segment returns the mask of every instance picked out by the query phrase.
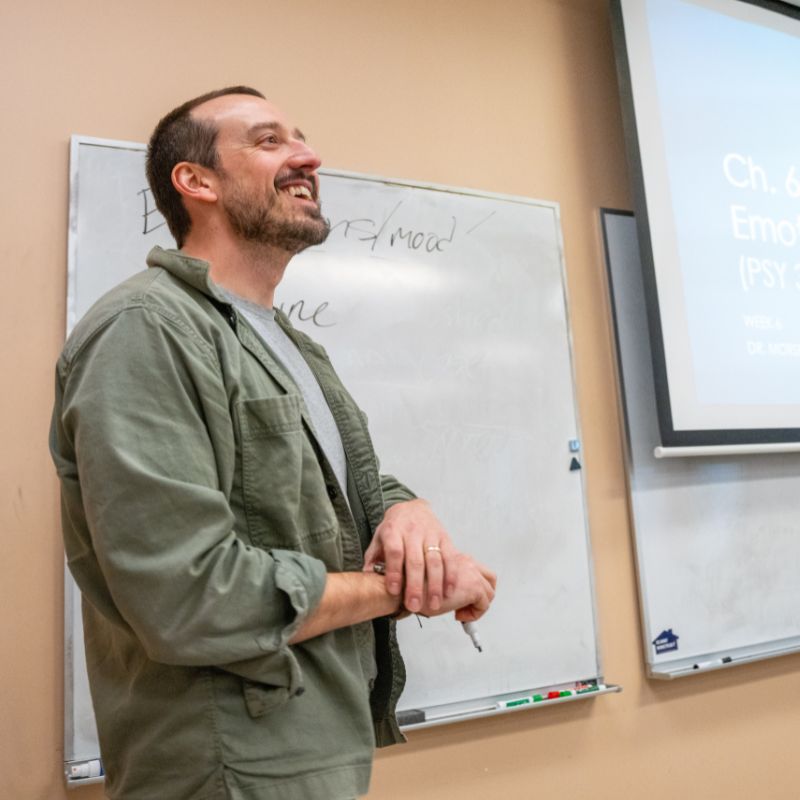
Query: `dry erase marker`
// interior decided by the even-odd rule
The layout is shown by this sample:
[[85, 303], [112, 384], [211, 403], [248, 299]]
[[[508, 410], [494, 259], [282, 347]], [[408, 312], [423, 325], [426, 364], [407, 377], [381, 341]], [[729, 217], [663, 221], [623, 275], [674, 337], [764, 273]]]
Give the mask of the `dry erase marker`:
[[104, 771], [100, 760], [90, 760], [83, 763], [70, 765], [69, 776], [70, 779], [75, 779], [96, 778], [104, 775]]
[[470, 638], [475, 648], [480, 652], [482, 652], [482, 648], [475, 623], [471, 622], [464, 622], [462, 625], [465, 632]]
[[531, 697], [523, 697], [517, 699], [505, 701], [501, 701], [497, 703], [497, 709], [504, 709], [513, 708], [529, 704], [533, 701]]
[[734, 660], [729, 655], [720, 659], [712, 660], [704, 662], [698, 662], [693, 665], [692, 669], [697, 670], [706, 669], [731, 663]]

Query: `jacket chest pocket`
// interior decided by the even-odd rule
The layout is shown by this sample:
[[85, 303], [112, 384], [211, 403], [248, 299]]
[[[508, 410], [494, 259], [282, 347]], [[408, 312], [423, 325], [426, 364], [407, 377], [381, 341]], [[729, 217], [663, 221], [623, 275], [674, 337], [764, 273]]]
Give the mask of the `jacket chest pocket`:
[[237, 404], [241, 439], [243, 491], [245, 510], [251, 542], [261, 547], [299, 550], [321, 559], [331, 568], [336, 569], [341, 560], [338, 532], [338, 523], [328, 492], [323, 471], [311, 441], [304, 428], [301, 413], [301, 397], [295, 393], [273, 397], [245, 400]]

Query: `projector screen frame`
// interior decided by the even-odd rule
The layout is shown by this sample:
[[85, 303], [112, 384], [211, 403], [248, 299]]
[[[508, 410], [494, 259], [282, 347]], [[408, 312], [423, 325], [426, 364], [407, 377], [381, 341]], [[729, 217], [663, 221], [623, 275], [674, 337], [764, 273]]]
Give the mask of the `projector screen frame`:
[[[648, 325], [653, 365], [653, 373], [660, 438], [664, 448], [701, 448], [800, 442], [800, 428], [716, 428], [688, 429], [675, 427], [670, 398], [666, 351], [661, 317], [644, 171], [634, 103], [634, 98], [622, 8], [623, 0], [611, 0], [610, 10], [613, 44], [615, 53], [625, 142], [641, 258]], [[780, 14], [800, 21], [800, 0], [730, 0], [731, 4], [738, 3], [753, 6]]]

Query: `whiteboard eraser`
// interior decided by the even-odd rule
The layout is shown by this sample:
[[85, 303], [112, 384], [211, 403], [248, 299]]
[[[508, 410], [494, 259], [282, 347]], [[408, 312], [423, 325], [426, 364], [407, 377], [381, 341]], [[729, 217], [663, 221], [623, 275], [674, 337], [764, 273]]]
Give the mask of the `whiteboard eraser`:
[[411, 709], [397, 713], [397, 721], [400, 726], [415, 724], [424, 723], [426, 719], [425, 711], [418, 709]]

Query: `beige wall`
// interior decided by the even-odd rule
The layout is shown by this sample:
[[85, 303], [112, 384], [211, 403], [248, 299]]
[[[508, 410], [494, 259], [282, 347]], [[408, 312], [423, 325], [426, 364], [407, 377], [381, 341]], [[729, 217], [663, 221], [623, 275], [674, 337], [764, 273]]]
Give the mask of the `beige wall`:
[[[414, 733], [409, 744], [379, 755], [371, 796], [378, 799], [521, 798], [795, 798], [800, 771], [795, 753], [800, 695], [797, 656], [658, 686], [643, 679], [634, 570], [627, 517], [608, 313], [597, 220], [598, 206], [630, 207], [606, 0], [372, 0], [230, 0], [227, 4], [190, 0], [71, 0], [5, 3], [0, 19], [2, 176], [0, 249], [6, 284], [0, 316], [3, 446], [0, 468], [2, 536], [0, 655], [0, 798], [11, 800], [58, 800], [66, 796], [62, 784], [62, 579], [56, 484], [45, 441], [51, 400], [52, 368], [64, 334], [69, 134], [144, 141], [159, 115], [185, 98], [225, 84], [244, 82], [261, 88], [302, 126], [329, 166], [555, 200], [561, 204], [579, 388], [605, 675], [626, 688], [623, 695]], [[103, 795], [98, 786], [69, 793], [76, 800], [95, 800]]]

